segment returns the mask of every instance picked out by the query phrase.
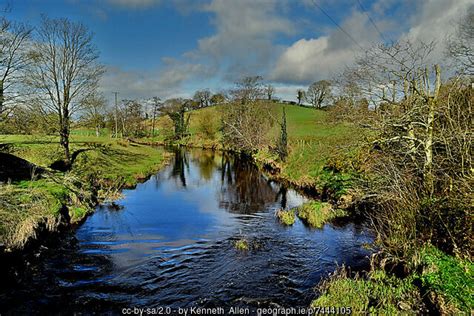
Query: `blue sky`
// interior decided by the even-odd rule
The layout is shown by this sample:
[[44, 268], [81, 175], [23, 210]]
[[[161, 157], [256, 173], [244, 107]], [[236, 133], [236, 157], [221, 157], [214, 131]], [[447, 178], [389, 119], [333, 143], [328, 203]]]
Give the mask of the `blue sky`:
[[[403, 38], [428, 41], [435, 39], [439, 41], [435, 55], [441, 57], [444, 45], [440, 39], [452, 32], [452, 24], [474, 5], [473, 0], [315, 0], [232, 0], [10, 0], [12, 19], [26, 22], [34, 26], [40, 21], [41, 13], [53, 17], [66, 17], [83, 23], [95, 33], [94, 41], [101, 53], [101, 61], [108, 68], [100, 87], [106, 96], [118, 90], [122, 98], [147, 98], [155, 95], [165, 98], [176, 96], [190, 96], [197, 89], [209, 88], [214, 91], [228, 88], [239, 78], [246, 75], [260, 75], [276, 86], [278, 96], [288, 99], [295, 99], [295, 91], [321, 79], [330, 79], [353, 61], [361, 46], [364, 48], [384, 40], [368, 17], [373, 20], [385, 39], [396, 40]], [[357, 43], [337, 28], [334, 24], [317, 6], [327, 12]]]

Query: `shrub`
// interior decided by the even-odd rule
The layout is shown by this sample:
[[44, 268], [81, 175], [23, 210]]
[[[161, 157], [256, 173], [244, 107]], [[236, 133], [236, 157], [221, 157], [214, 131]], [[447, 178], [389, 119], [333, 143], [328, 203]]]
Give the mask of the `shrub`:
[[290, 226], [294, 224], [295, 220], [295, 214], [294, 210], [278, 210], [276, 213], [276, 215], [280, 222], [281, 223], [284, 225]]
[[311, 227], [316, 228], [321, 228], [329, 221], [338, 217], [342, 217], [347, 215], [346, 211], [340, 210], [333, 210], [330, 204], [322, 202], [316, 201], [311, 201], [313, 202], [306, 203], [301, 206], [297, 208], [298, 213], [298, 217]]

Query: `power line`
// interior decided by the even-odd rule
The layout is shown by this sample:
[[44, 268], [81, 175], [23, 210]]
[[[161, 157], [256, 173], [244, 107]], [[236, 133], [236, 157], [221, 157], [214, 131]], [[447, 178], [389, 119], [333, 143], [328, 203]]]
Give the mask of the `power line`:
[[384, 42], [387, 42], [387, 40], [383, 34], [377, 26], [373, 19], [371, 17], [368, 12], [363, 6], [360, 0], [357, 0], [358, 3], [361, 9], [367, 16], [369, 20], [375, 29], [379, 34], [381, 38]]
[[362, 50], [364, 50], [362, 46], [346, 31], [325, 11], [322, 7], [317, 4], [315, 0], [312, 0], [312, 3], [327, 17], [346, 35], [349, 38]]

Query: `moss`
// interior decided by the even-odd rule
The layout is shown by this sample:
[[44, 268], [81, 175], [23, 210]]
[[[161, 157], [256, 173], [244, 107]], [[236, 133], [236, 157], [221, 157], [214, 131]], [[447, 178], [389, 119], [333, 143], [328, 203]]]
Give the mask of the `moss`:
[[242, 238], [237, 240], [234, 243], [234, 248], [240, 251], [248, 251], [250, 249], [250, 245], [248, 241], [245, 239]]
[[330, 204], [322, 202], [317, 201], [313, 201], [306, 203], [297, 208], [298, 217], [311, 227], [316, 228], [321, 228], [328, 222], [338, 217], [343, 217], [347, 215], [346, 211], [340, 210], [333, 210]]
[[471, 261], [462, 260], [444, 253], [438, 249], [432, 246], [425, 246], [421, 252], [421, 262], [423, 267], [423, 271], [420, 277], [424, 286], [437, 295], [442, 297], [442, 301], [438, 299], [439, 308], [446, 313], [456, 313], [463, 311], [469, 314], [474, 308], [474, 273], [473, 271], [474, 265]]
[[295, 221], [295, 214], [294, 210], [278, 210], [276, 213], [276, 215], [279, 220], [281, 224], [289, 226], [293, 225]]
[[352, 313], [359, 314], [371, 314], [392, 315], [401, 313], [403, 311], [413, 313], [419, 309], [421, 303], [421, 299], [418, 290], [413, 284], [413, 278], [400, 279], [389, 275], [381, 270], [377, 270], [369, 274], [368, 279], [363, 279], [359, 277], [354, 278], [350, 278], [344, 273], [337, 274], [320, 286], [321, 295], [311, 303], [313, 307], [323, 306], [346, 307], [351, 307]]

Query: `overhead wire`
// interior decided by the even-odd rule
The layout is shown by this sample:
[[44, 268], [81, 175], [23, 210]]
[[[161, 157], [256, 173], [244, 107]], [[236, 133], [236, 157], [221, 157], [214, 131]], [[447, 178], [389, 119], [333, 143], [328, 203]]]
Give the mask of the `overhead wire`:
[[357, 0], [358, 4], [361, 9], [367, 16], [370, 22], [373, 26], [376, 31], [377, 31], [381, 38], [384, 42], [387, 42], [387, 40], [384, 35], [380, 30], [373, 19], [371, 17], [367, 10], [365, 9], [360, 0]]
[[357, 41], [341, 26], [319, 5], [317, 4], [315, 0], [312, 0], [312, 2], [324, 15], [330, 19], [332, 23], [336, 25], [340, 31], [341, 31], [350, 39], [362, 50], [364, 50], [364, 48], [360, 45], [358, 41]]

